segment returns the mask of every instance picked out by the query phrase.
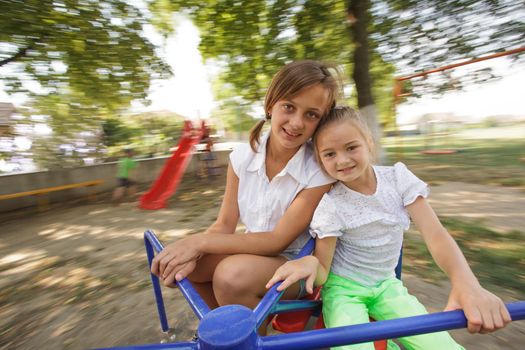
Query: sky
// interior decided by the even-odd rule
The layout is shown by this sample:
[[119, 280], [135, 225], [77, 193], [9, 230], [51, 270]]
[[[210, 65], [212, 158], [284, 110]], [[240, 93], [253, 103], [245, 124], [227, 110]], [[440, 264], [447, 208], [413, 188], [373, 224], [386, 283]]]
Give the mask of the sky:
[[[153, 81], [149, 97], [152, 103], [147, 108], [138, 104], [133, 105], [132, 110], [170, 110], [191, 119], [207, 119], [214, 105], [214, 101], [211, 86], [210, 77], [215, 67], [204, 65], [202, 57], [198, 49], [200, 39], [198, 30], [189, 19], [179, 15], [175, 15], [176, 28], [175, 33], [166, 40], [162, 54], [165, 58], [167, 63], [172, 67], [174, 75], [169, 80]], [[163, 38], [151, 27], [147, 27], [146, 36], [156, 44], [162, 44]]]

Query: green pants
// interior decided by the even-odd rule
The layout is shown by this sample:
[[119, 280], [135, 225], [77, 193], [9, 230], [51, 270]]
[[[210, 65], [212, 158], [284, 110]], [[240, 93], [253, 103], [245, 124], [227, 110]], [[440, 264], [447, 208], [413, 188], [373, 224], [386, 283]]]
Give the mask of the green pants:
[[[377, 320], [385, 320], [427, 314], [425, 307], [413, 296], [409, 294], [401, 281], [395, 278], [388, 279], [373, 287], [363, 286], [356, 282], [330, 273], [327, 281], [322, 288], [323, 312], [324, 321], [327, 328], [365, 323], [369, 322], [369, 316]], [[408, 350], [459, 350], [464, 348], [456, 343], [446, 331], [428, 334], [399, 338], [399, 342]], [[337, 347], [331, 349], [344, 350], [374, 350], [373, 342], [367, 343]], [[388, 349], [398, 349], [397, 345], [389, 340]]]

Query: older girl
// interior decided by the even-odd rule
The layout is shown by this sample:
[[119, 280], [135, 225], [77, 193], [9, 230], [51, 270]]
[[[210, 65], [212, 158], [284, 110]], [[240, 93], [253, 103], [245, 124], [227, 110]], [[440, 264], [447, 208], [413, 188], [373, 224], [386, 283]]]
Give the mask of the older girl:
[[[329, 66], [315, 61], [299, 61], [284, 66], [273, 78], [265, 99], [265, 118], [251, 130], [250, 144], [238, 147], [230, 155], [225, 193], [217, 220], [203, 233], [190, 236], [170, 244], [153, 260], [152, 272], [161, 277], [167, 286], [187, 276], [211, 308], [232, 303], [255, 307], [265, 292], [265, 284], [277, 268], [293, 256], [307, 240], [307, 228], [318, 202], [334, 180], [324, 174], [316, 162], [312, 146], [309, 141], [320, 121], [335, 104], [339, 89], [337, 81]], [[300, 285], [295, 285], [287, 290], [285, 297], [296, 297], [300, 292]], [[234, 234], [239, 219], [245, 224], [247, 234]], [[266, 123], [270, 124], [269, 131], [261, 135], [262, 126]]]

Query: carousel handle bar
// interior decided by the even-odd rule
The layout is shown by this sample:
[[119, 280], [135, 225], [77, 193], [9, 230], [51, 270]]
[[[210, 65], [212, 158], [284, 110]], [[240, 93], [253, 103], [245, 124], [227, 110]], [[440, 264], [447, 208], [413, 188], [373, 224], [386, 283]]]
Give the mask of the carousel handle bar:
[[[188, 279], [184, 278], [183, 280], [176, 282], [176, 284], [198, 318], [201, 319], [210, 311], [209, 307], [193, 287]], [[151, 263], [154, 255], [153, 250], [158, 253], [164, 249], [164, 247], [152, 230], [146, 230], [144, 234], [144, 239], [146, 247], [148, 258], [149, 267], [151, 268]], [[161, 327], [165, 333], [168, 329], [164, 305], [158, 277], [152, 274], [151, 274], [159, 316], [161, 320]]]
[[[462, 328], [467, 327], [467, 320], [462, 309], [453, 311], [439, 312], [430, 314], [390, 320], [380, 321], [356, 325], [316, 330], [262, 337], [260, 348], [266, 350], [305, 350], [361, 343], [384, 339], [390, 339]], [[525, 320], [525, 301], [505, 304], [513, 321]]]
[[[355, 344], [383, 339], [389, 339], [461, 328], [466, 328], [467, 322], [463, 310], [450, 311], [390, 320], [340, 327], [261, 337], [257, 335], [255, 315], [253, 315], [251, 310], [239, 305], [230, 305], [212, 311], [206, 315], [199, 326], [199, 332], [203, 337], [191, 342], [164, 344], [154, 344], [112, 348], [110, 349], [157, 350], [177, 349], [192, 350], [233, 350], [237, 349], [254, 350], [311, 350], [335, 346]], [[505, 304], [513, 321], [525, 320], [525, 301]], [[231, 320], [236, 320], [232, 324]]]

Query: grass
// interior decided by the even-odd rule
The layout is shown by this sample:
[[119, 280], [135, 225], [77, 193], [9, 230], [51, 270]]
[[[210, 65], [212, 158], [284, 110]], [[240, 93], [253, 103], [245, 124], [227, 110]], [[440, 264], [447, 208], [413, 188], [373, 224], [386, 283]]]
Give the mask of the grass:
[[[496, 291], [502, 288], [513, 293], [518, 298], [524, 299], [525, 295], [525, 246], [523, 245], [524, 233], [516, 231], [501, 233], [494, 231], [478, 223], [469, 222], [451, 218], [445, 218], [441, 221], [455, 239], [480, 282], [489, 289]], [[447, 278], [434, 262], [427, 250], [424, 242], [419, 234], [410, 230], [405, 236], [404, 249], [406, 260], [403, 268], [412, 273], [430, 282], [438, 282]]]
[[[465, 139], [443, 136], [433, 141], [432, 145], [425, 144], [425, 136], [411, 136], [400, 139], [393, 137], [384, 139], [383, 145], [390, 163], [397, 161], [404, 161], [419, 176], [427, 182], [436, 181], [457, 181], [481, 184], [488, 184], [506, 186], [525, 187], [525, 163], [521, 160], [525, 155], [525, 137], [521, 139]], [[455, 149], [458, 153], [447, 155], [427, 155], [420, 152], [426, 149]]]

